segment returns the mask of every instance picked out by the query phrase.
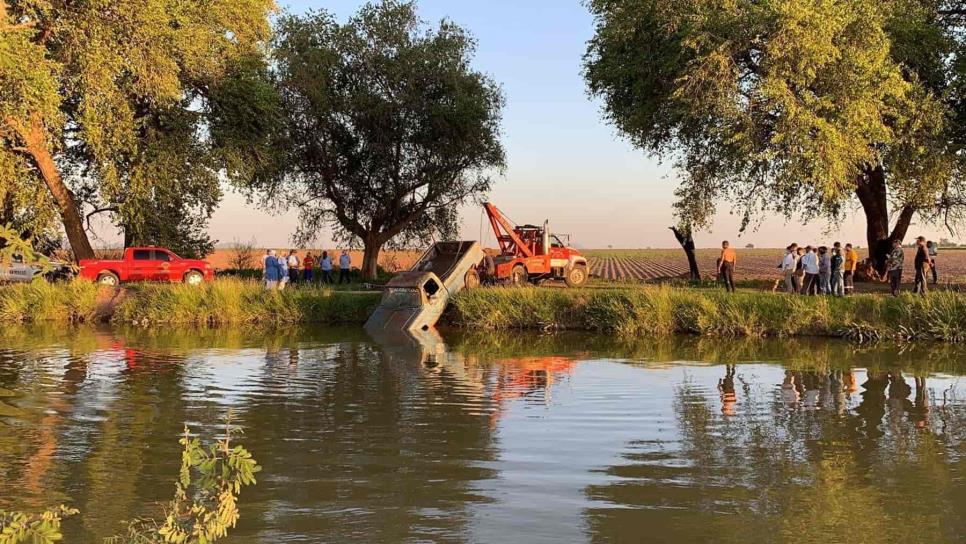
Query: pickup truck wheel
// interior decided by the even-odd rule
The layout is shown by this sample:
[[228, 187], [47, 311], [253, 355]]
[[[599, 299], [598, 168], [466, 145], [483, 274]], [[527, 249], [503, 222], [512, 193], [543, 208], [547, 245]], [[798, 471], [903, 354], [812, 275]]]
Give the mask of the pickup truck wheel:
[[111, 272], [104, 272], [99, 274], [97, 278], [97, 282], [99, 285], [111, 287], [117, 287], [120, 282], [119, 277], [115, 274]]
[[527, 285], [529, 280], [526, 268], [522, 265], [517, 264], [511, 271], [510, 280], [510, 284], [515, 287], [522, 287]]
[[203, 275], [200, 272], [193, 270], [187, 272], [184, 276], [183, 280], [185, 284], [192, 285], [199, 285], [203, 283], [204, 279]]
[[466, 272], [464, 279], [464, 289], [474, 289], [479, 287], [481, 283], [480, 278], [478, 273], [475, 269], [471, 269]]
[[568, 287], [579, 287], [586, 283], [588, 276], [586, 266], [580, 265], [576, 265], [566, 272], [565, 281]]

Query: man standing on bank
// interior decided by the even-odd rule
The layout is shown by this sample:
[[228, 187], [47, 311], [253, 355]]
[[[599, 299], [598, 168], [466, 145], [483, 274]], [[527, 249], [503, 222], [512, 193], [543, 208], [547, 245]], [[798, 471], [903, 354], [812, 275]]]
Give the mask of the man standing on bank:
[[785, 256], [782, 261], [781, 268], [783, 273], [786, 290], [789, 293], [797, 293], [797, 288], [795, 284], [795, 274], [798, 261], [797, 251], [798, 247], [796, 243], [794, 243], [787, 247]]
[[736, 265], [736, 252], [727, 240], [722, 243], [722, 249], [720, 257], [719, 273], [719, 277], [723, 279], [727, 292], [735, 293], [734, 276], [734, 272]]
[[925, 296], [928, 290], [927, 285], [927, 277], [930, 266], [930, 258], [926, 244], [926, 239], [922, 235], [916, 238], [917, 251], [915, 259], [915, 282], [914, 293]]
[[803, 266], [804, 274], [803, 284], [801, 290], [801, 295], [817, 295], [819, 290], [818, 288], [820, 269], [819, 258], [815, 249], [811, 246], [807, 246], [801, 260]]
[[289, 279], [289, 281], [293, 286], [298, 283], [299, 279], [301, 261], [294, 249], [291, 249], [287, 260]]
[[347, 284], [351, 283], [350, 275], [351, 267], [351, 258], [348, 251], [344, 249], [341, 254], [339, 261], [340, 272], [339, 275], [339, 282], [340, 286], [344, 282]]
[[844, 262], [845, 260], [843, 277], [844, 285], [845, 295], [852, 295], [854, 292], [854, 275], [857, 269], [859, 259], [858, 254], [854, 249], [852, 243], [847, 243], [845, 247]]
[[904, 262], [904, 253], [901, 240], [897, 239], [893, 241], [893, 248], [889, 254], [886, 262], [891, 290], [892, 296], [898, 296], [900, 292]]

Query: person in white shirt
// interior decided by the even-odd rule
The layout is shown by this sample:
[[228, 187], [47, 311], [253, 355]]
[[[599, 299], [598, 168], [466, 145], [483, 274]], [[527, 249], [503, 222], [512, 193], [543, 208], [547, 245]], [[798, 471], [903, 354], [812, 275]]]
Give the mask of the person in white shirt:
[[295, 250], [290, 250], [287, 262], [288, 266], [289, 278], [290, 283], [295, 284], [299, 281], [299, 270], [301, 263], [299, 258], [297, 255]]
[[805, 254], [801, 258], [804, 274], [804, 278], [802, 290], [802, 295], [818, 295], [819, 272], [820, 273], [819, 259], [817, 254], [812, 246], [807, 246]]
[[347, 250], [343, 250], [339, 259], [340, 274], [339, 275], [339, 284], [345, 283], [351, 283], [350, 275], [351, 265], [351, 258]]
[[781, 267], [787, 292], [792, 293], [796, 292], [794, 277], [797, 263], [797, 252], [798, 246], [794, 243], [786, 248], [786, 253], [781, 263]]

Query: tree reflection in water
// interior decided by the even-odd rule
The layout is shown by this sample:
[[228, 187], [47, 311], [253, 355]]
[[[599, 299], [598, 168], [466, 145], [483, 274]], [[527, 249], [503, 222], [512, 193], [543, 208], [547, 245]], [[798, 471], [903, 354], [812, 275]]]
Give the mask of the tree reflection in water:
[[226, 409], [233, 408], [247, 444], [265, 468], [257, 484], [242, 497], [242, 520], [231, 541], [240, 543], [300, 541], [377, 542], [434, 541], [765, 542], [812, 540], [871, 542], [955, 542], [966, 532], [966, 487], [964, 477], [966, 404], [957, 395], [956, 376], [964, 375], [962, 347], [930, 346], [856, 348], [839, 342], [749, 342], [683, 338], [624, 342], [591, 335], [447, 335], [446, 341], [431, 331], [415, 341], [375, 343], [356, 330], [119, 330], [12, 329], [0, 331], [0, 402], [10, 410], [0, 414], [0, 507], [35, 510], [63, 501], [83, 511], [65, 525], [68, 542], [91, 542], [117, 531], [117, 521], [154, 512], [154, 502], [168, 498], [178, 462], [177, 437], [185, 421], [200, 432], [216, 433]]

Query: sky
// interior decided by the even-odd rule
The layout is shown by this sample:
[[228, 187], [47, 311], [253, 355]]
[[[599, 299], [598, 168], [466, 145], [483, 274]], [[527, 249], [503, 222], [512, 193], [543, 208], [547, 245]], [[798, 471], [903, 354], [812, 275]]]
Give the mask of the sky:
[[[586, 44], [593, 34], [593, 19], [580, 0], [421, 0], [418, 4], [420, 16], [429, 23], [447, 18], [468, 29], [478, 39], [478, 50], [473, 65], [502, 85], [506, 98], [503, 125], [503, 140], [509, 162], [505, 174], [497, 179], [489, 198], [511, 218], [519, 223], [539, 223], [549, 218], [553, 232], [570, 233], [574, 245], [586, 248], [621, 248], [676, 247], [676, 240], [667, 228], [674, 223], [671, 208], [676, 180], [675, 168], [635, 149], [604, 121], [600, 103], [588, 97], [581, 71]], [[750, 243], [760, 247], [783, 247], [792, 242], [826, 242], [832, 238], [864, 244], [863, 217], [860, 210], [834, 229], [821, 222], [805, 226], [778, 218], [767, 219], [755, 230], [738, 236], [739, 219], [723, 206], [711, 230], [694, 234], [698, 247], [713, 247], [725, 238], [742, 246]], [[297, 226], [295, 212], [273, 215], [245, 202], [244, 197], [229, 192], [210, 223], [210, 235], [224, 245], [236, 241], [253, 241], [259, 246], [286, 247]], [[342, 20], [349, 18], [364, 2], [356, 0], [278, 0], [283, 9], [296, 13], [325, 8]], [[471, 205], [462, 210], [464, 238], [493, 242], [493, 234], [481, 228], [482, 210]], [[940, 232], [934, 229], [919, 231], [914, 227], [910, 234], [921, 232], [938, 240]], [[319, 239], [323, 247], [331, 243], [325, 231]]]

